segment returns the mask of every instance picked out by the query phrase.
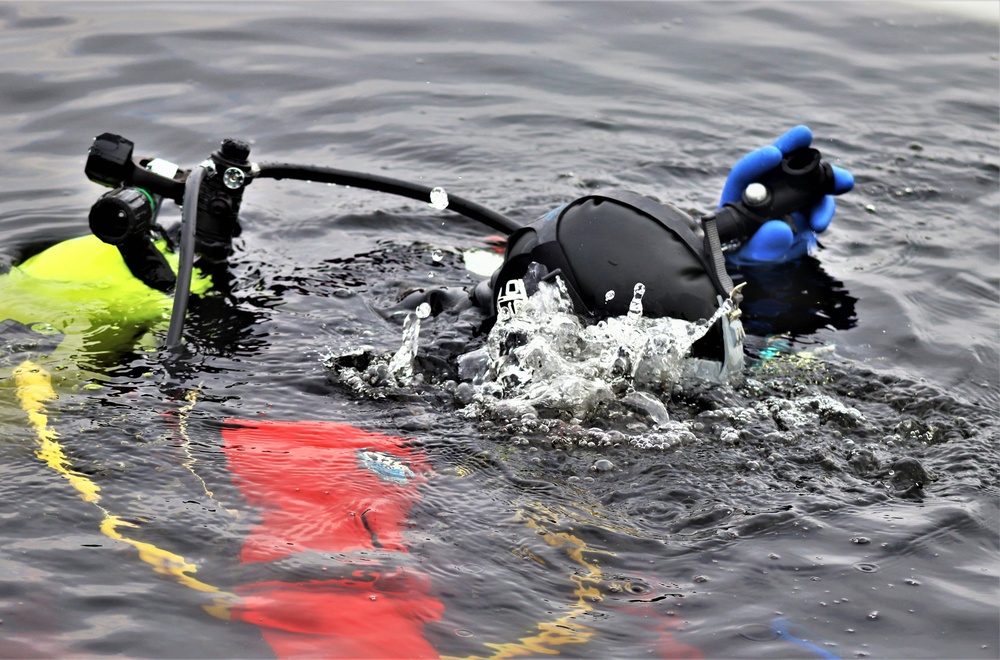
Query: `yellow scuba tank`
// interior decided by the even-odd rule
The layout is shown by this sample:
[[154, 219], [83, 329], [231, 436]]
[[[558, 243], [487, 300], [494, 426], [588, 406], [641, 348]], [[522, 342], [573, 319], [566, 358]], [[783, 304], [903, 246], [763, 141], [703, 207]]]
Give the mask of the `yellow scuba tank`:
[[[155, 347], [151, 332], [164, 329], [170, 318], [172, 296], [148, 286], [133, 275], [116, 247], [103, 242], [95, 236], [89, 235], [61, 242], [31, 257], [0, 276], [0, 324], [8, 329], [24, 326], [38, 335], [58, 338], [58, 348], [50, 352], [50, 357], [58, 354], [81, 366], [93, 361], [95, 354], [125, 350], [139, 343], [149, 348]], [[191, 292], [202, 295], [211, 287], [211, 279], [196, 272], [192, 277]], [[178, 255], [166, 250], [166, 242], [161, 240], [155, 243], [174, 272], [178, 267]]]

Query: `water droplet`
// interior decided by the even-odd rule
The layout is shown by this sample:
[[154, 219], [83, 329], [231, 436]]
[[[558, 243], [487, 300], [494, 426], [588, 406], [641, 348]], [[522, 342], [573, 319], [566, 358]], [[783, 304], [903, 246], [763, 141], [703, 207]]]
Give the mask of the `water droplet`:
[[431, 313], [431, 307], [426, 301], [418, 305], [415, 311], [418, 319], [425, 319], [429, 317]]
[[432, 261], [436, 264], [440, 264], [444, 257], [444, 253], [440, 250], [434, 250], [431, 255]]
[[708, 581], [709, 579], [707, 576], [703, 575], [697, 575], [692, 578], [692, 582], [697, 583], [704, 583]]
[[919, 586], [921, 583], [917, 580], [913, 578], [907, 578], [904, 582], [908, 585], [915, 586]]
[[628, 318], [631, 321], [636, 321], [642, 317], [643, 312], [642, 299], [645, 293], [646, 289], [645, 285], [641, 283], [637, 283], [634, 287], [634, 292], [632, 300], [629, 305]]
[[[422, 302], [418, 307], [416, 312], [408, 314], [404, 321], [403, 328], [403, 336], [401, 346], [389, 361], [388, 370], [397, 381], [402, 384], [410, 384], [414, 374], [414, 364], [419, 340], [420, 328], [420, 319], [430, 315], [430, 305]], [[419, 315], [425, 313], [424, 317]]]
[[608, 290], [606, 293], [604, 298], [605, 302], [609, 302], [615, 298], [615, 291], [613, 290]]
[[377, 595], [372, 595], [369, 597], [371, 601], [376, 601], [377, 599]]
[[867, 616], [868, 619], [873, 620], [877, 619], [879, 615], [878, 611], [877, 610], [869, 613]]
[[644, 584], [640, 582], [630, 582], [625, 584], [625, 590], [634, 595], [641, 595], [646, 593], [650, 590], [649, 586]]
[[453, 632], [456, 636], [466, 638], [474, 637], [474, 633], [468, 630], [464, 629], [457, 629]]
[[871, 543], [869, 538], [861, 536], [851, 538], [852, 543], [862, 545]]
[[434, 187], [430, 193], [430, 200], [429, 202], [430, 206], [438, 210], [442, 210], [447, 209], [449, 202], [447, 192], [441, 187]]
[[871, 563], [858, 563], [854, 564], [854, 568], [862, 572], [869, 573], [875, 573], [881, 570], [878, 565]]

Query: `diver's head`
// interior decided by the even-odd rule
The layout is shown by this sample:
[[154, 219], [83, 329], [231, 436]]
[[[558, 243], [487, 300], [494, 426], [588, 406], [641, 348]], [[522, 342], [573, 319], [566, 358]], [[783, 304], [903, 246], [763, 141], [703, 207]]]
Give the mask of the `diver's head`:
[[[494, 274], [488, 290], [483, 286], [477, 296], [491, 314], [496, 314], [503, 305], [516, 307], [518, 300], [534, 292], [529, 267], [533, 262], [542, 265], [543, 279], [561, 277], [577, 312], [598, 319], [628, 314], [636, 284], [645, 285], [642, 307], [644, 316], [677, 318], [691, 323], [710, 319], [732, 292], [719, 278], [717, 266], [700, 224], [681, 210], [626, 191], [586, 196], [554, 211], [533, 224], [510, 235], [503, 265]], [[692, 349], [693, 357], [717, 363], [723, 380], [742, 367], [742, 330], [737, 313], [724, 315]]]

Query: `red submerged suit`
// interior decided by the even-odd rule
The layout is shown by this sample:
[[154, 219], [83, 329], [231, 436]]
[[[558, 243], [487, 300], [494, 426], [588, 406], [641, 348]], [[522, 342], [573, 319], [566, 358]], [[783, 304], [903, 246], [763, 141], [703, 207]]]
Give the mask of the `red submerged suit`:
[[[335, 578], [300, 582], [268, 581], [239, 586], [235, 590], [245, 601], [232, 609], [232, 617], [261, 627], [265, 639], [279, 657], [369, 658], [438, 658], [438, 654], [422, 635], [425, 622], [440, 620], [444, 606], [430, 594], [430, 581], [424, 574], [404, 567], [409, 554], [403, 535], [408, 513], [417, 499], [427, 466], [402, 438], [362, 431], [346, 424], [326, 422], [277, 422], [228, 420], [222, 433], [225, 452], [234, 480], [248, 502], [259, 509], [262, 520], [245, 540], [240, 556], [242, 563], [278, 561], [305, 552], [327, 553]], [[383, 562], [377, 558], [396, 557], [397, 561]]]

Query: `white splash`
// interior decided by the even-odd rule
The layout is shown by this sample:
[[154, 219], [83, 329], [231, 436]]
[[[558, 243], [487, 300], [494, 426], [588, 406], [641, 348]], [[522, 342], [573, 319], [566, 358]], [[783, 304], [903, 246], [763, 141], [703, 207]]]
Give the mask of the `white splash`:
[[684, 381], [690, 349], [730, 307], [724, 304], [709, 320], [696, 323], [670, 318], [649, 319], [642, 316], [642, 300], [647, 288], [641, 283], [636, 283], [628, 314], [588, 325], [574, 312], [563, 282], [557, 277], [554, 283], [540, 281], [537, 293], [528, 298], [516, 313], [502, 312], [490, 333], [485, 350], [462, 357], [465, 368], [459, 372], [476, 386], [475, 403], [488, 409], [501, 401], [504, 408], [528, 412], [542, 408], [554, 410], [570, 418], [586, 418], [603, 403], [616, 402], [628, 407], [641, 409], [660, 426], [669, 420], [666, 409], [653, 403], [657, 392], [669, 394]]
[[634, 287], [634, 294], [629, 307], [627, 318], [632, 322], [638, 321], [642, 316], [643, 311], [642, 300], [646, 290], [645, 285], [641, 283], [637, 283]]
[[425, 302], [417, 306], [415, 312], [408, 313], [403, 324], [403, 330], [402, 343], [400, 347], [390, 360], [388, 366], [390, 376], [399, 384], [407, 385], [412, 383], [414, 374], [414, 365], [418, 347], [421, 321], [431, 315], [431, 306]]

